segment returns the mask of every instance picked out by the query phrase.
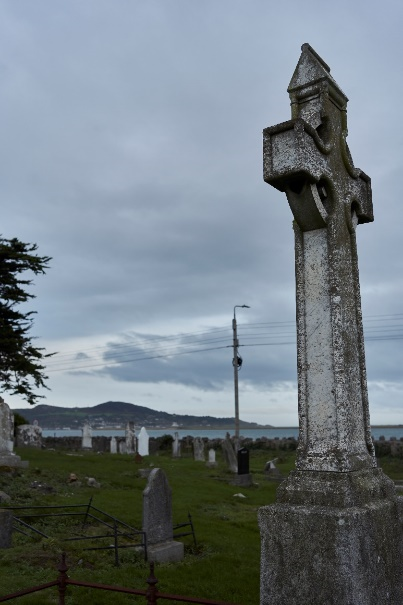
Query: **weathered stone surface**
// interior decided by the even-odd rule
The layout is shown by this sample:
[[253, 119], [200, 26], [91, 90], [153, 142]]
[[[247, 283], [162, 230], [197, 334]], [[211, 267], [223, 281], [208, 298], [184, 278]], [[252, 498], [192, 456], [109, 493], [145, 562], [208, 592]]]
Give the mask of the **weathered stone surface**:
[[402, 524], [402, 500], [398, 498], [393, 484], [377, 466], [370, 428], [355, 228], [359, 225], [373, 220], [370, 178], [363, 172], [355, 168], [346, 142], [347, 132], [346, 108], [348, 99], [331, 76], [329, 67], [308, 44], [303, 44], [301, 56], [288, 89], [291, 101], [292, 120], [264, 130], [264, 180], [285, 193], [294, 217], [296, 273], [299, 430], [296, 469], [278, 488], [276, 505], [263, 508], [259, 512], [262, 547], [261, 570], [261, 605], [402, 605], [403, 593], [401, 564], [403, 539]]
[[14, 446], [14, 417], [7, 403], [0, 397], [0, 468], [9, 468], [28, 467], [28, 461], [22, 461], [20, 457], [13, 452]]
[[238, 469], [237, 458], [232, 444], [228, 433], [226, 437], [222, 442], [222, 449], [225, 461], [228, 467], [231, 472], [237, 473]]
[[42, 444], [42, 429], [36, 424], [31, 425], [29, 424], [25, 424], [17, 426], [17, 447], [28, 447], [41, 448]]
[[397, 532], [403, 499], [399, 503], [388, 500], [379, 500], [363, 507], [338, 508], [315, 506], [293, 506], [281, 503], [259, 509], [259, 522], [262, 540], [261, 579], [261, 605], [391, 605], [402, 604], [401, 568], [402, 554], [401, 534]]
[[135, 433], [134, 422], [128, 422], [126, 426], [125, 432], [126, 448], [126, 453], [128, 454], [132, 454], [136, 453], [136, 437]]
[[376, 466], [370, 431], [355, 230], [357, 224], [373, 220], [370, 178], [360, 170], [354, 168], [346, 141], [347, 131], [346, 112], [347, 98], [330, 75], [328, 67], [308, 45], [303, 45], [301, 57], [289, 86], [292, 110], [292, 121], [264, 130], [264, 180], [286, 193], [295, 221], [297, 300], [299, 404], [300, 433], [297, 464], [298, 469], [341, 471]]
[[146, 532], [148, 547], [148, 557], [150, 561], [162, 562], [182, 560], [184, 555], [184, 543], [174, 542], [173, 537], [172, 502], [172, 493], [165, 474], [160, 468], [154, 468], [149, 475], [147, 486], [143, 493], [143, 531]]
[[202, 438], [200, 437], [195, 437], [193, 441], [194, 460], [199, 461], [205, 461], [205, 457], [204, 442]]
[[14, 417], [9, 407], [0, 396], [0, 453], [5, 452], [13, 453], [14, 442], [13, 444], [14, 422]]

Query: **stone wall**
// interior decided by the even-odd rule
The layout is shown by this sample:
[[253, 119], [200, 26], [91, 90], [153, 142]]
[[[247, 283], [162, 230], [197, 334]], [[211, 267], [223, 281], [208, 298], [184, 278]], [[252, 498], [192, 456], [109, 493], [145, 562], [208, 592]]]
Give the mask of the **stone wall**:
[[[269, 439], [265, 437], [261, 437], [254, 440], [247, 438], [241, 440], [242, 447], [246, 447], [251, 450], [256, 449], [276, 452], [292, 451], [296, 450], [297, 444], [297, 439], [293, 438], [277, 439]], [[77, 451], [81, 450], [82, 437], [42, 437], [42, 448], [60, 450]], [[374, 443], [377, 457], [389, 456], [403, 459], [403, 439], [398, 440], [393, 438], [387, 441], [382, 437]], [[110, 437], [102, 436], [92, 437], [92, 451], [110, 453]], [[160, 450], [167, 450], [166, 444], [163, 437], [150, 437], [149, 444], [149, 449], [151, 456]], [[180, 440], [182, 456], [193, 455], [193, 436], [186, 436]], [[216, 449], [221, 448], [222, 439], [214, 439], [202, 438], [207, 449]], [[116, 437], [117, 443], [126, 441], [124, 437]]]

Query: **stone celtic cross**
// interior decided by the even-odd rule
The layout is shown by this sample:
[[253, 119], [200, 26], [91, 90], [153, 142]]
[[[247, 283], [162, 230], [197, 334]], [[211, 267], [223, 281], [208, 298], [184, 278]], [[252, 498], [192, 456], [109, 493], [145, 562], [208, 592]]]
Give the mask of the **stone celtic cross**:
[[354, 167], [347, 143], [347, 98], [330, 74], [329, 67], [308, 44], [303, 44], [301, 55], [288, 89], [291, 101], [292, 120], [264, 129], [264, 181], [285, 193], [294, 216], [296, 267], [299, 431], [297, 470], [349, 472], [376, 466], [370, 428], [355, 229], [358, 224], [373, 221], [370, 177]]
[[370, 428], [355, 230], [358, 224], [373, 221], [370, 178], [354, 167], [347, 145], [346, 97], [330, 74], [330, 69], [308, 44], [303, 44], [301, 55], [288, 89], [291, 98], [292, 120], [264, 130], [264, 180], [286, 194], [294, 219], [296, 274], [299, 435], [296, 467], [278, 487], [276, 503], [259, 509], [259, 524], [261, 536], [261, 605], [401, 605], [403, 601], [403, 574], [400, 566], [403, 556], [403, 499], [398, 497], [393, 483], [376, 464]]

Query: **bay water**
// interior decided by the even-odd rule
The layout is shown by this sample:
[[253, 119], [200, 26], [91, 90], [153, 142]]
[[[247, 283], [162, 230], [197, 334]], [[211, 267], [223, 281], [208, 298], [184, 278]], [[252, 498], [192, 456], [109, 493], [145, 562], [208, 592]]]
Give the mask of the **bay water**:
[[[168, 434], [174, 436], [177, 431], [180, 439], [187, 436], [198, 437], [205, 437], [211, 439], [221, 439], [225, 438], [227, 431], [232, 437], [235, 430], [217, 429], [210, 430], [205, 428], [195, 429], [168, 428], [162, 429], [149, 429], [146, 427], [149, 437], [158, 437]], [[270, 428], [261, 428], [240, 430], [241, 437], [256, 439], [263, 437], [270, 439], [280, 438], [298, 438], [298, 427], [274, 427]], [[403, 438], [403, 425], [392, 427], [372, 427], [372, 436], [376, 441], [383, 435], [387, 441], [392, 437], [399, 440]], [[83, 432], [79, 429], [43, 429], [43, 437], [55, 437], [81, 436]], [[124, 429], [104, 429], [92, 429], [92, 436], [103, 436], [116, 437], [125, 435]], [[137, 434], [140, 429], [136, 427]]]

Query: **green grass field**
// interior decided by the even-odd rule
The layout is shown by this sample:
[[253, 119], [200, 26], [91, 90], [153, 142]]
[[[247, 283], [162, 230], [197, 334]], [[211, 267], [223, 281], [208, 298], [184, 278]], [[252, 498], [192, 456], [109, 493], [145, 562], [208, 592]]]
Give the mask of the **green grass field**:
[[[273, 452], [250, 450], [250, 467], [255, 485], [249, 488], [240, 488], [230, 484], [232, 475], [226, 468], [218, 451], [217, 456], [218, 467], [211, 469], [201, 462], [196, 462], [189, 456], [174, 460], [169, 451], [148, 457], [138, 466], [130, 456], [78, 452], [74, 454], [55, 451], [25, 449], [17, 451], [22, 458], [29, 461], [29, 468], [21, 470], [16, 477], [6, 473], [0, 473], [0, 488], [12, 497], [11, 506], [87, 504], [92, 495], [94, 506], [139, 529], [142, 524], [142, 493], [148, 481], [139, 476], [139, 468], [158, 467], [165, 471], [172, 490], [174, 523], [185, 523], [189, 511], [192, 516], [198, 543], [195, 548], [191, 535], [184, 537], [185, 557], [182, 563], [156, 565], [159, 591], [250, 605], [259, 603], [260, 536], [257, 521], [258, 508], [274, 502], [277, 484], [267, 480], [263, 472], [266, 461], [274, 456]], [[131, 549], [120, 550], [120, 567], [114, 567], [114, 550], [85, 551], [83, 542], [64, 542], [63, 538], [72, 536], [77, 528], [77, 521], [62, 517], [36, 526], [52, 537], [48, 540], [38, 535], [32, 538], [13, 533], [13, 548], [0, 551], [0, 596], [55, 579], [61, 551], [66, 551], [70, 577], [75, 579], [145, 589], [149, 570], [141, 554]], [[112, 602], [116, 605], [135, 602], [138, 598], [69, 586], [66, 605], [83, 603], [101, 605]], [[25, 605], [44, 605], [58, 602], [55, 589], [19, 598], [11, 603]], [[285, 476], [294, 467], [294, 453], [283, 452], [276, 465]], [[403, 477], [403, 461], [385, 461], [385, 471], [394, 479]], [[84, 477], [94, 477], [101, 485], [100, 489], [88, 488]], [[75, 473], [82, 482], [81, 487], [68, 484], [69, 473]], [[39, 485], [53, 487], [54, 493], [41, 493]], [[240, 492], [244, 494], [245, 498], [233, 496]]]

